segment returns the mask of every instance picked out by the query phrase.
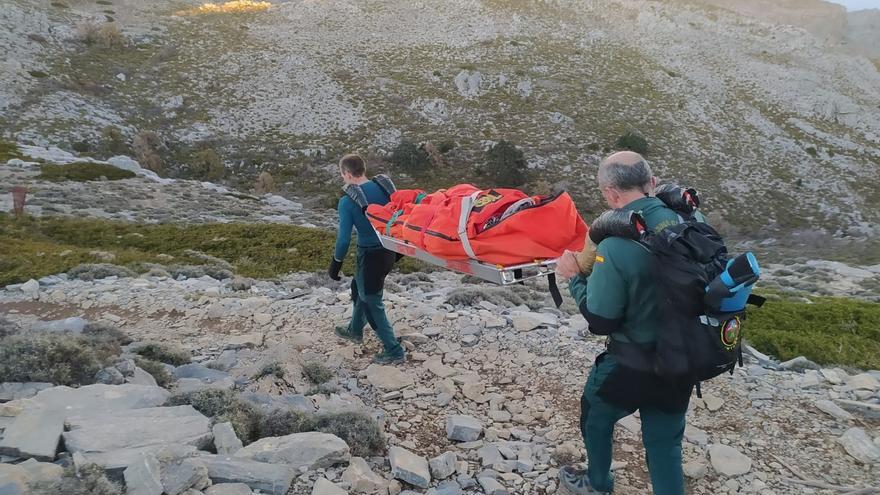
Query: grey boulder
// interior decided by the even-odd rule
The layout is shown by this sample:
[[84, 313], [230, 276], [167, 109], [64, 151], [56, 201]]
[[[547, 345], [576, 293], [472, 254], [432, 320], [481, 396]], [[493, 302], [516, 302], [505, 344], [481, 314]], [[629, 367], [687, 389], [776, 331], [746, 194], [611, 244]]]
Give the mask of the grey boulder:
[[310, 470], [325, 468], [347, 462], [350, 458], [350, 451], [348, 445], [338, 437], [331, 434], [316, 432], [305, 432], [279, 437], [270, 437], [261, 439], [237, 451], [233, 457], [275, 464], [284, 464], [296, 469], [304, 467]]

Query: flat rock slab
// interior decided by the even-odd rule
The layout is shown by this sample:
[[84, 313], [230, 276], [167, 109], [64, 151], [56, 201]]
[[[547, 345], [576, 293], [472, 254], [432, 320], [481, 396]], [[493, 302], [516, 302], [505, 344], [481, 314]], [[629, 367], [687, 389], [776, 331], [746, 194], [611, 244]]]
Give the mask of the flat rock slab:
[[195, 455], [199, 450], [195, 447], [190, 445], [170, 444], [154, 444], [146, 446], [134, 448], [128, 448], [100, 453], [85, 453], [79, 452], [74, 455], [74, 461], [77, 467], [90, 464], [95, 464], [105, 469], [111, 475], [115, 476], [124, 474], [124, 470], [138, 461], [144, 455], [157, 454], [165, 450], [172, 449], [179, 453], [179, 457], [183, 457]]
[[264, 493], [275, 495], [286, 495], [298, 471], [286, 465], [270, 464], [232, 457], [216, 455], [205, 455], [198, 457], [204, 462], [208, 469], [208, 475], [215, 484], [232, 483], [238, 483], [245, 484], [253, 490], [259, 490]]
[[347, 491], [339, 487], [332, 482], [323, 477], [319, 477], [315, 483], [311, 495], [348, 495]]
[[162, 495], [164, 490], [161, 480], [161, 473], [159, 463], [154, 454], [144, 454], [135, 462], [125, 469], [123, 474], [126, 488], [126, 495]]
[[252, 495], [253, 492], [249, 486], [242, 483], [223, 483], [213, 485], [204, 490], [205, 495]]
[[350, 458], [350, 451], [348, 445], [340, 438], [331, 434], [316, 432], [306, 432], [293, 434], [281, 437], [270, 437], [261, 439], [237, 451], [233, 457], [275, 464], [284, 464], [296, 469], [303, 467], [312, 470], [330, 467], [334, 465], [347, 462]]
[[209, 419], [187, 404], [183, 406], [147, 408], [68, 418], [67, 423], [69, 430], [63, 434], [66, 448], [71, 452], [94, 453], [103, 453], [166, 443], [178, 443], [194, 446], [201, 449], [210, 445], [212, 436]]
[[428, 488], [431, 481], [431, 476], [428, 461], [424, 458], [413, 453], [401, 447], [394, 446], [390, 449], [389, 456], [389, 460], [394, 478], [424, 489]]
[[19, 383], [13, 382], [5, 382], [0, 385], [0, 402], [6, 402], [14, 400], [31, 398], [41, 391], [53, 387], [52, 383], [36, 382]]
[[863, 463], [868, 464], [880, 463], [880, 446], [876, 445], [863, 428], [850, 428], [837, 440], [844, 448], [849, 455]]
[[65, 412], [65, 416], [80, 415], [84, 416], [93, 413], [99, 413], [161, 406], [170, 396], [170, 392], [160, 387], [130, 384], [118, 385], [95, 384], [76, 389], [62, 386], [54, 387], [40, 391], [34, 398], [29, 401], [28, 407], [38, 407], [48, 410], [60, 410]]
[[413, 378], [398, 368], [393, 366], [383, 366], [372, 364], [365, 371], [367, 379], [372, 386], [379, 389], [388, 391], [397, 390], [413, 386], [414, 382]]
[[39, 461], [54, 461], [63, 430], [64, 420], [64, 412], [59, 410], [28, 409], [17, 416], [4, 429], [2, 439], [0, 439], [0, 455], [6, 455], [14, 457], [33, 458]]
[[474, 441], [478, 439], [482, 433], [482, 425], [478, 419], [471, 416], [461, 415], [449, 415], [446, 424], [447, 437], [452, 440], [466, 442]]
[[243, 447], [243, 443], [238, 438], [230, 422], [219, 423], [213, 426], [212, 431], [214, 438], [214, 445], [218, 454], [223, 455], [232, 455]]
[[716, 472], [729, 477], [739, 476], [748, 473], [752, 466], [752, 462], [750, 458], [744, 455], [734, 448], [726, 445], [718, 444], [714, 444], [709, 447], [709, 454], [712, 465]]

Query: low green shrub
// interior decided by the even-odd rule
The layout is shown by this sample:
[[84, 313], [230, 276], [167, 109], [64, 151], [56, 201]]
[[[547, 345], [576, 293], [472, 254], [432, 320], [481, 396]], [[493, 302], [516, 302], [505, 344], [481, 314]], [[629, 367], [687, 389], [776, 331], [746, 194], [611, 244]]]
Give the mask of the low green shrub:
[[817, 363], [830, 365], [835, 364], [855, 366], [864, 369], [880, 369], [880, 327], [877, 323], [880, 319], [880, 304], [843, 298], [822, 297], [812, 299], [811, 303], [781, 299], [771, 299], [761, 308], [749, 310], [744, 327], [744, 334], [747, 341], [761, 351], [782, 360], [787, 360], [802, 355]]
[[264, 365], [260, 370], [253, 378], [254, 380], [258, 380], [266, 376], [273, 376], [280, 379], [285, 377], [285, 370], [282, 365], [278, 362], [272, 362]]
[[94, 383], [95, 374], [111, 363], [113, 358], [121, 353], [119, 343], [112, 339], [66, 333], [40, 333], [13, 335], [0, 339], [0, 382], [48, 382], [58, 385], [76, 386]]
[[314, 361], [310, 361], [303, 364], [302, 369], [303, 374], [310, 383], [314, 385], [321, 385], [331, 380], [334, 376], [331, 370], [320, 362]]
[[259, 432], [260, 438], [284, 436], [296, 433], [314, 431], [314, 416], [295, 409], [273, 409], [264, 414], [260, 419], [259, 426]]
[[522, 151], [513, 144], [502, 139], [487, 151], [484, 160], [484, 166], [481, 170], [493, 187], [515, 188], [527, 183], [526, 169], [527, 165]]
[[160, 387], [167, 388], [176, 381], [175, 377], [169, 372], [163, 363], [150, 359], [148, 359], [138, 356], [135, 360], [136, 365], [152, 376]]
[[97, 322], [93, 322], [87, 324], [84, 328], [82, 334], [96, 341], [110, 342], [120, 346], [124, 346], [132, 343], [133, 339], [117, 327], [107, 323]]
[[191, 354], [187, 351], [171, 345], [156, 343], [149, 343], [137, 348], [134, 352], [144, 358], [175, 366], [187, 364], [191, 363]]
[[235, 392], [227, 390], [209, 389], [175, 395], [166, 402], [165, 406], [189, 405], [206, 416], [213, 418], [215, 423], [230, 422], [239, 439], [246, 445], [260, 438], [260, 423], [263, 416], [260, 410], [254, 405], [239, 398]]
[[16, 144], [2, 139], [0, 139], [0, 162], [4, 163], [12, 159], [22, 159], [23, 157]]
[[314, 427], [316, 431], [333, 434], [345, 441], [349, 446], [353, 456], [367, 457], [379, 454], [383, 451], [385, 443], [384, 435], [377, 421], [365, 413], [359, 412], [340, 412], [342, 413], [318, 414], [314, 421]]
[[78, 162], [66, 165], [44, 164], [41, 165], [41, 174], [36, 178], [44, 180], [56, 182], [67, 181], [75, 181], [79, 182], [103, 180], [118, 180], [136, 177], [134, 173], [128, 170], [121, 169], [112, 165], [87, 162]]
[[67, 272], [69, 277], [86, 281], [90, 281], [113, 277], [117, 277], [121, 278], [128, 277], [135, 277], [138, 275], [133, 271], [125, 267], [106, 263], [87, 263], [78, 265]]
[[629, 150], [644, 155], [648, 153], [649, 149], [647, 140], [640, 134], [634, 131], [627, 131], [616, 140], [616, 147], [621, 150]]
[[[215, 278], [228, 278], [231, 272], [220, 267], [203, 269], [203, 274], [192, 273], [186, 266], [212, 264], [194, 257], [197, 251], [223, 260], [231, 260], [236, 273], [247, 277], [268, 278], [299, 271], [325, 271], [327, 255], [333, 250], [334, 234], [325, 230], [275, 224], [247, 224], [243, 223], [184, 225], [163, 224], [153, 225], [119, 222], [93, 218], [45, 217], [17, 217], [0, 211], [0, 286], [68, 271], [80, 264], [94, 262], [91, 251], [99, 249], [116, 255], [114, 263], [125, 266], [135, 263], [163, 263], [165, 255], [171, 255], [180, 266], [173, 270], [173, 277], [208, 274]], [[401, 260], [401, 270], [422, 269], [413, 261]], [[350, 260], [344, 272], [352, 273]]]
[[197, 178], [208, 181], [216, 181], [222, 179], [226, 173], [226, 169], [220, 156], [212, 149], [206, 149], [195, 153], [192, 158], [191, 168], [194, 176]]
[[412, 173], [423, 171], [429, 168], [430, 162], [428, 154], [420, 147], [416, 144], [406, 140], [402, 140], [393, 150], [389, 160], [394, 166], [404, 171]]
[[40, 482], [29, 485], [27, 493], [34, 495], [123, 495], [122, 487], [108, 479], [103, 468], [93, 464], [89, 464], [76, 469], [72, 466], [65, 470], [63, 477], [59, 480], [50, 482]]

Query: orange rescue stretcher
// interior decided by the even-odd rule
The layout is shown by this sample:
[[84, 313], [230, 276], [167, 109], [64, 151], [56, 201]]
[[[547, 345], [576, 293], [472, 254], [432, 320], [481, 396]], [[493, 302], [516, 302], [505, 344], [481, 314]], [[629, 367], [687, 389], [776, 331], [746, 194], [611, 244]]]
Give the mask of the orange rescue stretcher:
[[565, 250], [582, 251], [588, 230], [569, 195], [565, 192], [550, 196], [529, 196], [516, 189], [500, 189], [481, 190], [469, 184], [463, 184], [429, 194], [419, 190], [400, 190], [393, 193], [389, 204], [367, 206], [366, 214], [385, 248], [400, 254], [417, 258], [427, 263], [471, 275], [501, 285], [510, 285], [541, 276], [550, 276], [552, 293], [555, 286], [554, 272], [556, 261]]

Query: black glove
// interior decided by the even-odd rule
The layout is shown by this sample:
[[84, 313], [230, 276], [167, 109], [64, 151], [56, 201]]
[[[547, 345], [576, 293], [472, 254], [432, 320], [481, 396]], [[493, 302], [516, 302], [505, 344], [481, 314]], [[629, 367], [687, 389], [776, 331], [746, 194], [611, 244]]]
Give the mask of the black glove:
[[334, 258], [331, 258], [331, 262], [328, 270], [328, 274], [330, 278], [336, 281], [341, 281], [340, 273], [343, 263], [342, 261], [339, 261]]

